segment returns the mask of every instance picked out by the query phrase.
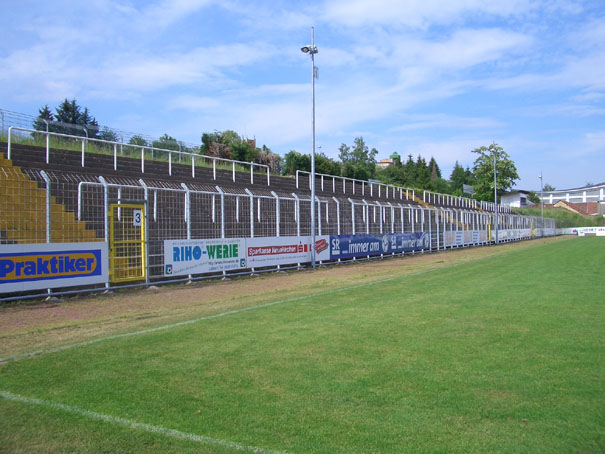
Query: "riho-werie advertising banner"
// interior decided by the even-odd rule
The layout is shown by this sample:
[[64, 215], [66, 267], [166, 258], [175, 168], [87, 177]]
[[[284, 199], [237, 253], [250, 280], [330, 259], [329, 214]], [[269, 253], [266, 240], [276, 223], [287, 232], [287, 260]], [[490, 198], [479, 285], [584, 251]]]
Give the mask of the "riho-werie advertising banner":
[[185, 275], [227, 271], [248, 268], [246, 261], [245, 238], [230, 238], [226, 239], [206, 239], [184, 240], [164, 240], [164, 274], [168, 276], [175, 275]]
[[108, 250], [107, 243], [101, 242], [88, 242], [86, 243], [56, 243], [5, 245], [0, 245], [0, 293], [25, 291], [105, 283], [108, 279]]

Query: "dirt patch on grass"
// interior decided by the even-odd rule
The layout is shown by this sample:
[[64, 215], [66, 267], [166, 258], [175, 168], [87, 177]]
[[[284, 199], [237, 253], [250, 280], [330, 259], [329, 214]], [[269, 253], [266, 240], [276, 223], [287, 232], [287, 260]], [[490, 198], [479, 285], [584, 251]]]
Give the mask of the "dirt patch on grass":
[[313, 271], [291, 271], [284, 273], [269, 273], [254, 277], [240, 277], [229, 281], [211, 280], [194, 283], [190, 285], [166, 286], [155, 289], [142, 289], [118, 291], [107, 295], [84, 295], [57, 302], [32, 304], [15, 304], [0, 307], [0, 357], [6, 357], [30, 351], [136, 330], [144, 329], [170, 323], [318, 292], [445, 267], [538, 246], [542, 244], [567, 240], [571, 237], [558, 237], [502, 245], [495, 247], [479, 247], [427, 254], [421, 254], [323, 267]]

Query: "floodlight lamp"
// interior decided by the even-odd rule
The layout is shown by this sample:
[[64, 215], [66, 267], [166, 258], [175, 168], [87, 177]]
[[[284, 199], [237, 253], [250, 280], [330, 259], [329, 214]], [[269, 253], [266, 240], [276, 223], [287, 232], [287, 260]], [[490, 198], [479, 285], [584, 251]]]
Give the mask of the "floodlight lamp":
[[318, 50], [316, 46], [310, 45], [309, 45], [302, 47], [301, 50], [303, 53], [307, 53], [314, 54], [318, 53]]

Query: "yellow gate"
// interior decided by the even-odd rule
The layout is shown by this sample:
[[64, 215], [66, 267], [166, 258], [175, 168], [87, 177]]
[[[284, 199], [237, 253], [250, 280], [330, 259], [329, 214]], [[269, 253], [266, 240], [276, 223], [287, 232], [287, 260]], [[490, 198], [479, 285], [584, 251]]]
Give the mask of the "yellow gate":
[[145, 205], [127, 204], [111, 204], [109, 212], [110, 240], [110, 262], [109, 273], [111, 282], [120, 282], [144, 280], [146, 276], [145, 249]]

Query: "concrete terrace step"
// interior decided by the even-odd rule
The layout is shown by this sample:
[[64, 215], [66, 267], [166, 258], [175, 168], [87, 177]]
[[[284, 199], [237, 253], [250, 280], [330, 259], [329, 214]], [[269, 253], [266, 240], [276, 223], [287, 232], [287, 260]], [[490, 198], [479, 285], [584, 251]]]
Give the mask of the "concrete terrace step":
[[[140, 157], [118, 155], [115, 169], [113, 155], [85, 152], [83, 168], [81, 164], [82, 158], [82, 151], [51, 149], [49, 163], [46, 165], [46, 151], [44, 147], [27, 145], [13, 144], [11, 157], [14, 163], [24, 168], [65, 172], [84, 175], [128, 178], [136, 181], [141, 178], [169, 182], [176, 185], [193, 183], [220, 187], [224, 190], [233, 189], [240, 193], [245, 187], [252, 190], [273, 191], [281, 195], [288, 195], [295, 193], [307, 199], [310, 194], [308, 177], [301, 178], [297, 189], [295, 177], [270, 175], [270, 185], [267, 185], [267, 174], [254, 173], [252, 183], [249, 171], [244, 172], [236, 170], [234, 183], [232, 169], [196, 166], [194, 178], [190, 163], [179, 163], [177, 159], [173, 160], [171, 173], [168, 162], [146, 159], [143, 168]], [[377, 201], [388, 203], [418, 206], [418, 202], [405, 197], [401, 198], [396, 194], [394, 198], [391, 190], [387, 198], [383, 187], [380, 194], [375, 187], [371, 195], [367, 183], [364, 191], [359, 183], [354, 186], [349, 180], [343, 187], [342, 180], [332, 181], [330, 177], [323, 178], [323, 191], [321, 177], [316, 179], [316, 196], [324, 198], [336, 197], [342, 199]], [[1, 143], [0, 149], [7, 149]]]

